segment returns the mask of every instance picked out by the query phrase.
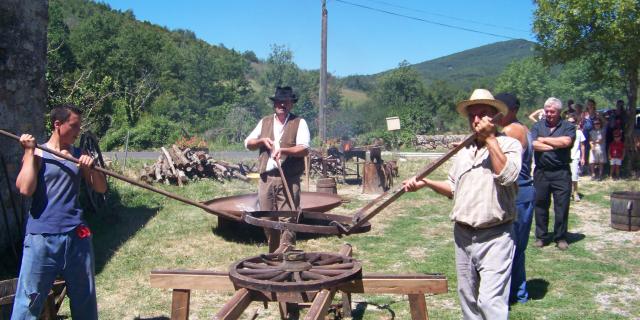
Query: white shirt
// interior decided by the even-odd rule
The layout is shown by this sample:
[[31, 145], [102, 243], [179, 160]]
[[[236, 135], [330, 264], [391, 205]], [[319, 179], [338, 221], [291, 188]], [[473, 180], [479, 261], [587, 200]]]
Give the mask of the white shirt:
[[580, 159], [581, 157], [581, 153], [580, 144], [584, 142], [586, 139], [584, 135], [581, 130], [577, 129], [576, 134], [576, 138], [572, 147], [571, 152], [571, 159]]
[[[304, 119], [300, 118], [298, 129], [296, 135], [296, 145], [301, 145], [306, 148], [310, 148], [310, 134], [307, 123]], [[274, 150], [280, 150], [280, 140], [284, 131], [284, 127], [289, 119], [289, 114], [283, 123], [280, 122], [274, 113], [273, 127], [274, 145]], [[258, 139], [262, 130], [262, 118], [254, 129], [244, 141], [245, 148], [247, 148], [248, 141], [251, 139]], [[274, 162], [270, 157], [265, 170], [269, 171], [276, 168], [275, 160]], [[281, 161], [285, 161], [286, 156], [282, 155]]]

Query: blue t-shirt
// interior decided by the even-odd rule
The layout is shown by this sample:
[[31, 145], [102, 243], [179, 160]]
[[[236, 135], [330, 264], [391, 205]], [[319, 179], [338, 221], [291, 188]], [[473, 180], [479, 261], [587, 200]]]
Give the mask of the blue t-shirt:
[[[34, 234], [52, 234], [65, 233], [72, 230], [82, 223], [82, 211], [78, 199], [81, 177], [80, 169], [74, 162], [57, 158], [46, 151], [42, 151], [42, 160], [37, 179], [37, 184], [27, 222], [26, 232]], [[74, 157], [78, 158], [80, 154], [80, 149], [74, 147], [72, 151]]]

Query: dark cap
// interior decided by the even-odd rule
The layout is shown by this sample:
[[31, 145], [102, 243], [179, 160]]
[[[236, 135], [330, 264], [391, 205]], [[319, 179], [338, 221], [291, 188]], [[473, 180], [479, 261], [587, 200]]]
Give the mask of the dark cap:
[[514, 110], [519, 108], [520, 107], [520, 103], [518, 99], [517, 99], [515, 95], [508, 93], [500, 93], [495, 96], [496, 101], [497, 99], [501, 101], [507, 106], [509, 110]]

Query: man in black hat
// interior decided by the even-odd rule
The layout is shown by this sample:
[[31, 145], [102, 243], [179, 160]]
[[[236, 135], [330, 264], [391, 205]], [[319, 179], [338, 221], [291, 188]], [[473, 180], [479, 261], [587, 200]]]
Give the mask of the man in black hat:
[[[260, 210], [267, 211], [294, 211], [300, 208], [300, 178], [305, 169], [304, 158], [308, 153], [310, 142], [310, 134], [306, 121], [290, 112], [293, 105], [298, 99], [290, 86], [284, 87], [277, 87], [274, 96], [269, 98], [273, 101], [274, 114], [262, 118], [255, 128], [245, 140], [245, 147], [250, 150], [259, 150], [259, 168], [260, 178], [258, 191]], [[280, 176], [278, 166], [282, 168], [288, 187], [292, 194], [294, 207], [290, 206], [287, 199], [283, 182]], [[276, 241], [270, 241], [271, 246]], [[270, 248], [271, 252], [276, 248]]]

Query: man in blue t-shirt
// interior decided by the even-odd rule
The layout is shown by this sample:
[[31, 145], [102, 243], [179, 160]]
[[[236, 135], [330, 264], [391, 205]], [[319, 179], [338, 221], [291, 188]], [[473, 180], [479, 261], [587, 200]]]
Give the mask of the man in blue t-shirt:
[[25, 319], [38, 319], [48, 294], [57, 275], [61, 274], [65, 280], [73, 319], [97, 319], [97, 308], [94, 275], [95, 271], [91, 232], [84, 222], [78, 199], [81, 178], [97, 192], [104, 193], [107, 188], [105, 176], [101, 173], [91, 169], [94, 160], [88, 154], [82, 154], [73, 144], [79, 135], [81, 127], [81, 111], [73, 105], [65, 105], [52, 109], [51, 114], [52, 135], [45, 145], [48, 148], [79, 159], [79, 165], [37, 148], [35, 138], [28, 134], [24, 134], [19, 138], [24, 151], [22, 167], [17, 177], [16, 186], [21, 194], [32, 198], [32, 206], [28, 215], [21, 268], [13, 307], [12, 320]]

